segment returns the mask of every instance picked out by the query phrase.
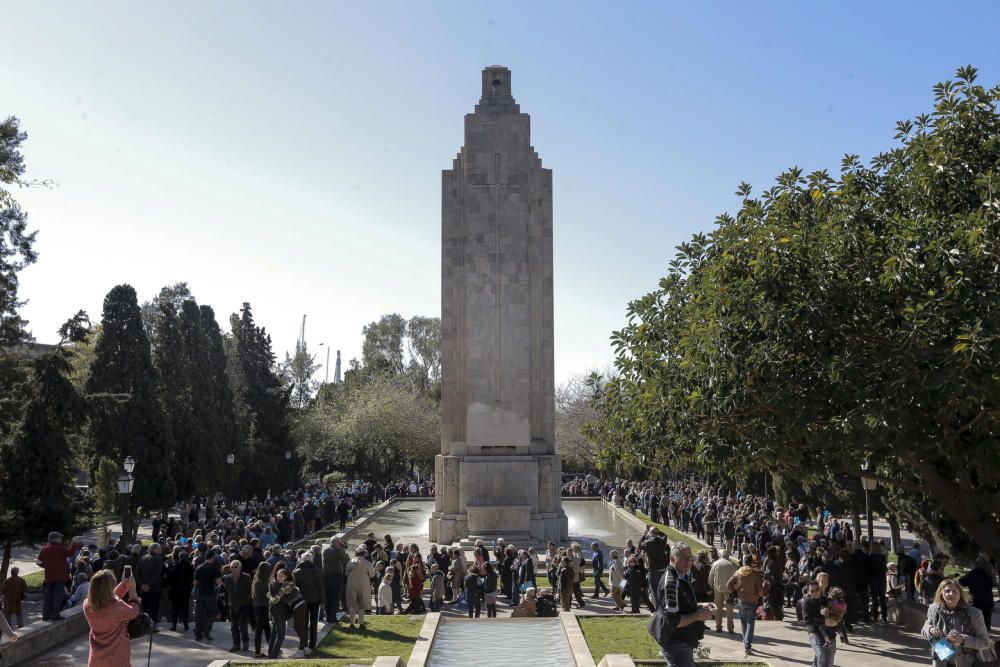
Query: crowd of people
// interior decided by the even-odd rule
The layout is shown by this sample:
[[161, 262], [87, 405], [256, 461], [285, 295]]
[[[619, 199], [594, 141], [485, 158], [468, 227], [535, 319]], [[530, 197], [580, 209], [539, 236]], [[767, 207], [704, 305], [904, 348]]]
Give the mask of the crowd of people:
[[[56, 621], [66, 606], [82, 604], [91, 626], [93, 664], [111, 664], [129, 644], [123, 623], [145, 611], [154, 623], [168, 622], [171, 632], [193, 632], [195, 640], [211, 639], [215, 622], [228, 623], [233, 653], [253, 651], [255, 656], [280, 657], [287, 627], [292, 627], [299, 643], [293, 657], [307, 656], [316, 646], [319, 620], [346, 622], [346, 631], [366, 630], [366, 614], [417, 614], [447, 610], [474, 618], [495, 618], [500, 603], [514, 616], [551, 616], [587, 605], [587, 598], [610, 597], [615, 611], [638, 614], [644, 606], [659, 620], [657, 639], [669, 666], [690, 666], [694, 649], [707, 630], [734, 633], [736, 616], [746, 656], [752, 654], [757, 620], [781, 620], [790, 612], [805, 630], [818, 667], [833, 667], [838, 641], [849, 642], [859, 623], [886, 623], [889, 599], [916, 600], [929, 605], [924, 634], [931, 642], [945, 641], [957, 651], [935, 664], [966, 666], [961, 657], [986, 645], [998, 579], [996, 565], [984, 552], [962, 579], [946, 578], [947, 555], [926, 556], [917, 542], [896, 545], [893, 563], [883, 541], [855, 535], [851, 524], [824, 511], [704, 484], [600, 480], [591, 476], [567, 481], [564, 493], [597, 496], [628, 511], [645, 513], [651, 521], [642, 535], [606, 552], [600, 543], [559, 545], [549, 542], [543, 553], [504, 542], [477, 542], [470, 555], [461, 547], [431, 544], [428, 550], [371, 533], [353, 549], [335, 535], [302, 547], [301, 540], [324, 526], [345, 527], [346, 521], [373, 502], [396, 495], [434, 496], [430, 483], [311, 485], [298, 492], [238, 503], [194, 501], [180, 516], [160, 516], [153, 521], [153, 541], [147, 548], [123, 538], [101, 549], [53, 533], [38, 558], [45, 571], [43, 618]], [[16, 602], [24, 595], [16, 567], [0, 589], [7, 621], [24, 623]], [[694, 550], [684, 541], [671, 545], [656, 524], [664, 524], [708, 545]]]
[[[231, 652], [249, 651], [252, 634], [255, 656], [280, 656], [287, 624], [292, 624], [299, 641], [297, 656], [307, 655], [316, 645], [319, 618], [336, 618], [337, 601], [345, 607], [350, 560], [342, 545], [330, 543], [297, 549], [294, 543], [325, 526], [343, 527], [369, 505], [395, 495], [433, 495], [433, 487], [427, 483], [407, 482], [379, 485], [360, 481], [348, 484], [311, 484], [298, 491], [235, 503], [195, 499], [175, 516], [160, 515], [152, 520], [152, 540], [148, 545], [124, 535], [102, 547], [52, 531], [36, 562], [44, 571], [42, 620], [61, 621], [63, 611], [72, 606], [81, 606], [91, 626], [91, 665], [129, 664], [127, 623], [144, 612], [152, 620], [154, 633], [164, 621], [174, 633], [192, 632], [196, 641], [211, 640], [214, 623], [227, 622], [232, 636]], [[0, 587], [4, 607], [0, 632], [18, 639], [10, 624], [23, 628], [26, 585], [16, 566]]]
[[[969, 572], [958, 580], [944, 577], [949, 557], [941, 552], [924, 559], [919, 542], [895, 545], [895, 562], [890, 562], [884, 540], [854, 536], [851, 524], [834, 517], [821, 506], [811, 513], [803, 504], [790, 503], [783, 507], [768, 498], [690, 482], [578, 481], [581, 496], [597, 491], [608, 502], [634, 512], [641, 510], [653, 521], [692, 535], [711, 546], [687, 557], [689, 546], [671, 552], [669, 567], [664, 556], [664, 540], [655, 527], [650, 527], [638, 547], [647, 556], [648, 588], [637, 578], [634, 587], [638, 600], [655, 609], [660, 592], [661, 566], [681, 577], [701, 610], [712, 610], [703, 620], [713, 619], [718, 633], [725, 618], [728, 632], [734, 632], [733, 610], [738, 611], [745, 654], [752, 654], [755, 622], [760, 619], [783, 619], [786, 608], [794, 608], [797, 620], [807, 628], [817, 667], [833, 666], [838, 637], [847, 643], [856, 623], [886, 623], [888, 599], [918, 600], [930, 606], [925, 635], [936, 639], [959, 627], [968, 651], [984, 648], [995, 602], [993, 592], [998, 585], [996, 563], [982, 552]], [[685, 560], [683, 576], [677, 574], [675, 557]], [[954, 604], [955, 613], [942, 609], [950, 599]], [[669, 664], [688, 664], [675, 658], [667, 657]]]

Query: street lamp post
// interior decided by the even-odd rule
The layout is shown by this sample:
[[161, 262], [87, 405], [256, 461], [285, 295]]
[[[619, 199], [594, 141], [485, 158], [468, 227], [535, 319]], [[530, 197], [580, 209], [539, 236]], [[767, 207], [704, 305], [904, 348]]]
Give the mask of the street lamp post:
[[122, 533], [129, 541], [133, 538], [130, 502], [130, 497], [134, 487], [135, 478], [132, 474], [135, 468], [135, 460], [130, 456], [125, 459], [123, 464], [124, 472], [120, 473], [116, 481], [117, 489], [122, 507]]
[[229, 470], [228, 472], [227, 495], [231, 497], [228, 499], [232, 502], [233, 472], [232, 474], [233, 466], [235, 461], [235, 457], [233, 453], [229, 453], [226, 457], [227, 466]]
[[870, 511], [869, 498], [869, 491], [876, 490], [878, 482], [876, 478], [868, 474], [869, 468], [869, 464], [867, 459], [861, 466], [862, 473], [861, 478], [863, 488], [865, 492], [865, 507], [867, 519], [867, 532], [869, 545], [873, 544], [873, 518]]

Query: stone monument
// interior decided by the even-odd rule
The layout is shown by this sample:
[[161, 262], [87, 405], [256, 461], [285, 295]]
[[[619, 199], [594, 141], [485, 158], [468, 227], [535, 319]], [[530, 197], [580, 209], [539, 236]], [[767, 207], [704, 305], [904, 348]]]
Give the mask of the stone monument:
[[429, 530], [431, 542], [450, 543], [463, 539], [504, 537], [508, 541], [523, 543], [567, 539], [567, 518], [561, 507], [561, 462], [555, 453], [554, 420], [552, 189], [552, 170], [544, 169], [530, 142], [530, 117], [520, 111], [511, 93], [511, 73], [505, 66], [491, 66], [482, 71], [482, 96], [473, 113], [465, 115], [465, 143], [450, 169], [442, 173], [442, 450], [435, 460], [436, 499]]

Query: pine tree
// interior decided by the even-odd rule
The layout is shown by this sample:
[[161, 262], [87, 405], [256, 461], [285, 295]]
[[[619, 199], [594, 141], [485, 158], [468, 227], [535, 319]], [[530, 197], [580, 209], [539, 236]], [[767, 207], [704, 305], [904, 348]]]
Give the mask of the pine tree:
[[261, 496], [269, 489], [286, 489], [292, 482], [290, 471], [284, 464], [284, 452], [292, 449], [287, 414], [290, 396], [288, 389], [282, 387], [274, 368], [275, 360], [270, 337], [265, 330], [255, 324], [249, 302], [244, 304], [239, 314], [231, 315], [232, 337], [228, 362], [229, 378], [236, 400], [238, 419], [240, 424], [243, 458], [253, 461], [253, 466], [244, 460], [241, 465], [240, 486], [244, 491]]
[[[212, 476], [204, 481], [205, 485], [219, 480], [218, 470], [228, 453], [237, 453], [237, 440], [238, 426], [234, 409], [233, 395], [227, 374], [227, 362], [222, 333], [211, 307], [203, 305], [195, 311], [193, 302], [185, 302], [182, 314], [182, 327], [185, 337], [195, 338], [199, 341], [194, 366], [193, 394], [196, 419], [203, 431], [202, 441], [204, 471]], [[197, 322], [197, 331], [193, 330], [192, 325]]]
[[281, 378], [290, 391], [290, 403], [297, 409], [304, 409], [310, 404], [316, 392], [319, 383], [313, 379], [314, 374], [320, 367], [315, 361], [315, 355], [309, 354], [307, 344], [304, 340], [296, 341], [294, 357], [286, 352], [285, 359], [281, 366]]
[[0, 566], [0, 581], [6, 576], [13, 544], [42, 542], [50, 530], [69, 532], [74, 528], [73, 481], [70, 466], [72, 459], [70, 437], [83, 423], [87, 413], [87, 405], [70, 380], [72, 351], [60, 345], [58, 349], [33, 359], [28, 366], [28, 377], [23, 386], [24, 409], [22, 418], [0, 448], [0, 507], [0, 541], [3, 545], [3, 560]]
[[95, 357], [86, 386], [87, 394], [98, 401], [91, 423], [90, 433], [92, 469], [101, 456], [118, 462], [131, 455], [136, 461], [134, 488], [130, 498], [129, 514], [167, 508], [177, 499], [174, 481], [173, 442], [169, 424], [158, 398], [158, 375], [152, 362], [149, 340], [144, 330], [135, 291], [130, 285], [118, 285], [105, 297], [102, 318], [102, 334], [95, 347]]
[[155, 332], [156, 344], [153, 349], [153, 360], [159, 375], [161, 401], [166, 416], [169, 421], [174, 448], [174, 479], [178, 498], [189, 498], [197, 492], [197, 476], [199, 469], [198, 451], [201, 444], [193, 435], [197, 428], [194, 417], [192, 378], [194, 371], [189, 347], [182, 334], [180, 319], [173, 303], [168, 300], [161, 300], [158, 305], [151, 324]]
[[17, 118], [10, 117], [0, 123], [0, 349], [5, 351], [22, 343], [30, 338], [26, 324], [17, 311], [23, 303], [18, 297], [18, 273], [37, 259], [37, 254], [33, 248], [36, 232], [27, 232], [27, 215], [4, 185], [25, 185], [22, 177], [25, 167], [19, 145], [28, 137], [20, 128]]

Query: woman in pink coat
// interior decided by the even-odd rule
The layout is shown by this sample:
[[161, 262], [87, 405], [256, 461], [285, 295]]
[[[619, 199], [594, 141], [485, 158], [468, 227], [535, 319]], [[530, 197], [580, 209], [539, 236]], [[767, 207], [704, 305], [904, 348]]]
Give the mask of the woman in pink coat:
[[88, 667], [126, 667], [131, 665], [130, 647], [127, 624], [140, 614], [141, 601], [136, 592], [135, 578], [129, 578], [116, 585], [116, 578], [112, 570], [103, 570], [94, 575], [91, 581], [87, 598], [83, 604], [83, 610], [90, 627], [90, 650]]

